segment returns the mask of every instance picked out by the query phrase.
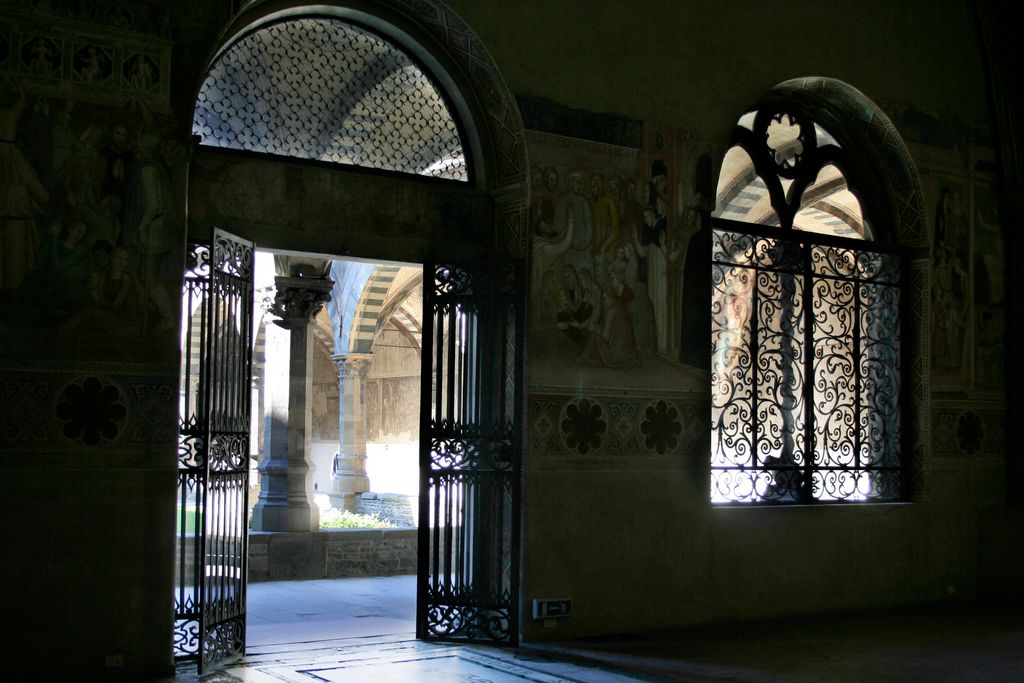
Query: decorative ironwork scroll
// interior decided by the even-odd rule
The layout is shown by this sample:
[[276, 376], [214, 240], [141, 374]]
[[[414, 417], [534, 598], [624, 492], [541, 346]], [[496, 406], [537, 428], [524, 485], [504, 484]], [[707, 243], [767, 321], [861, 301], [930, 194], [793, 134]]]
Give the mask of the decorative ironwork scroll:
[[901, 257], [868, 241], [874, 236], [856, 188], [849, 185], [843, 170], [848, 162], [847, 151], [826, 129], [800, 112], [779, 103], [746, 113], [737, 123], [719, 182], [712, 246], [712, 394], [711, 501], [794, 503], [899, 500], [906, 490], [900, 456], [900, 298], [902, 274]]
[[176, 659], [198, 659], [200, 672], [221, 661], [244, 654], [248, 489], [254, 245], [216, 229], [211, 246], [193, 244], [188, 252], [182, 302], [183, 336], [180, 407], [174, 650]]
[[861, 241], [733, 223], [716, 219], [712, 251], [712, 396], [711, 495], [713, 502], [818, 502], [899, 500], [903, 490], [903, 469], [900, 462], [900, 258]]
[[284, 20], [245, 34], [226, 49], [213, 64], [201, 88], [194, 111], [193, 132], [206, 145], [465, 181], [470, 177], [458, 124], [442, 91], [411, 57], [391, 42], [368, 29], [335, 18], [305, 17]]
[[424, 272], [423, 389], [421, 420], [419, 558], [417, 633], [419, 638], [491, 641], [513, 644], [518, 643], [518, 570], [523, 363], [521, 336], [523, 325], [523, 271], [521, 262], [505, 261], [471, 266], [427, 265]]

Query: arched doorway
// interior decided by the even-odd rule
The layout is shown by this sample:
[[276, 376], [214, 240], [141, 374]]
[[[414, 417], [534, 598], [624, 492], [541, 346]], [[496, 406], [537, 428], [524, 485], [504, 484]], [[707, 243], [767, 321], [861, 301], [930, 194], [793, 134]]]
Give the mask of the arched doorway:
[[[374, 2], [331, 3], [310, 9], [288, 3], [256, 2], [238, 14], [225, 31], [199, 89], [193, 132], [199, 137], [189, 169], [189, 240], [199, 242], [218, 229], [228, 229], [240, 239], [216, 233], [234, 255], [259, 247], [295, 254], [353, 255], [376, 260], [425, 263], [420, 448], [420, 518], [417, 635], [422, 638], [466, 638], [515, 643], [518, 638], [518, 538], [523, 385], [521, 343], [523, 295], [521, 258], [525, 243], [525, 153], [515, 102], [479, 42], [449, 9], [436, 2], [417, 3], [415, 7]], [[196, 497], [195, 535], [187, 542], [195, 562], [180, 562], [179, 587], [192, 582], [190, 591], [177, 590], [176, 653], [199, 659], [201, 669], [244, 653], [245, 567], [245, 518], [235, 513], [247, 487], [248, 462], [239, 455], [233, 485], [211, 498], [214, 482], [208, 457], [181, 460], [179, 498]], [[211, 347], [203, 375], [216, 377], [216, 362], [234, 363]], [[313, 284], [294, 272], [297, 291]], [[245, 308], [244, 291], [239, 290], [232, 306]], [[210, 425], [197, 425], [211, 444]], [[248, 357], [241, 344], [231, 358]]]

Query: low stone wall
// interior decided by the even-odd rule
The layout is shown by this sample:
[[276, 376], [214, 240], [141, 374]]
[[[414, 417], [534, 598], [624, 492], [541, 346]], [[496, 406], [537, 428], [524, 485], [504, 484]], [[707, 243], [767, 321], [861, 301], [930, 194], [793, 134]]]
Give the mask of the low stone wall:
[[400, 526], [411, 527], [416, 526], [417, 503], [418, 497], [399, 494], [386, 493], [364, 492], [358, 497], [356, 512], [362, 514], [377, 515], [380, 519], [389, 521]]
[[306, 533], [268, 532], [249, 532], [249, 564], [248, 581], [253, 582], [298, 579], [312, 579], [413, 574], [417, 568], [417, 529], [329, 529]]

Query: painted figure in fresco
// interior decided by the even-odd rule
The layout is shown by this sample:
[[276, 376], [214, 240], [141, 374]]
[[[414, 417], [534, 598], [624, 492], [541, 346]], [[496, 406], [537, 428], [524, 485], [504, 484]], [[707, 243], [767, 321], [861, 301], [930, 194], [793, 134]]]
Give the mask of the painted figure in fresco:
[[130, 272], [130, 254], [124, 247], [116, 247], [111, 251], [105, 272], [94, 271], [89, 288], [91, 293], [98, 291], [98, 300], [94, 299], [88, 306], [80, 310], [59, 327], [60, 331], [65, 336], [75, 336], [86, 330], [97, 332], [104, 336], [123, 337], [136, 337], [142, 329], [144, 305], [143, 295], [137, 282]]
[[609, 260], [614, 254], [614, 249], [610, 249], [618, 239], [619, 231], [619, 212], [614, 197], [604, 191], [604, 177], [594, 173], [591, 177], [591, 196], [593, 203], [594, 235], [592, 240], [591, 253], [596, 263], [603, 263]]
[[562, 286], [559, 311], [556, 316], [556, 326], [561, 330], [579, 347], [585, 342], [586, 336], [583, 329], [592, 316], [594, 311], [592, 305], [588, 302], [575, 267], [570, 263], [563, 266]]
[[625, 188], [622, 176], [614, 176], [608, 180], [608, 193], [604, 196], [614, 214], [613, 227], [600, 246], [599, 251], [605, 263], [612, 263], [617, 258], [618, 250], [623, 243], [623, 229], [627, 222], [626, 213]]
[[78, 141], [71, 128], [71, 119], [75, 104], [74, 99], [69, 99], [63, 108], [55, 111], [52, 117], [51, 140], [51, 167], [59, 171], [65, 167], [78, 145]]
[[645, 282], [647, 293], [653, 307], [655, 319], [655, 344], [658, 352], [665, 352], [668, 347], [668, 332], [666, 318], [668, 310], [668, 262], [665, 247], [665, 222], [658, 220], [655, 210], [646, 206], [643, 211], [643, 222], [636, 246], [643, 259], [640, 278]]
[[107, 171], [106, 161], [100, 152], [104, 132], [99, 126], [89, 125], [74, 143], [70, 156], [62, 168], [57, 169], [57, 176], [65, 192], [67, 203], [79, 211], [98, 211], [102, 190], [104, 177]]
[[591, 211], [588, 201], [582, 194], [582, 174], [578, 172], [570, 172], [567, 179], [568, 191], [559, 198], [555, 208], [555, 229], [558, 236], [563, 236], [571, 224], [573, 228], [573, 235], [570, 249], [562, 258], [577, 267], [585, 267], [589, 265], [588, 254], [593, 236], [593, 225]]
[[596, 321], [601, 318], [603, 307], [602, 285], [598, 281], [594, 274], [590, 269], [585, 268], [578, 271], [580, 294], [583, 304], [583, 308], [590, 311], [588, 318], [580, 322], [580, 324], [585, 324], [590, 321]]
[[121, 223], [119, 218], [122, 208], [122, 202], [117, 196], [109, 195], [100, 200], [98, 207], [76, 207], [76, 212], [86, 224], [88, 228], [87, 236], [85, 241], [90, 245], [97, 241], [106, 241], [112, 244], [118, 243], [121, 236]]
[[657, 221], [663, 231], [667, 228], [668, 210], [669, 205], [667, 191], [668, 187], [667, 166], [663, 160], [659, 159], [652, 162], [651, 177], [648, 188], [648, 199], [647, 206], [653, 210]]
[[[552, 190], [545, 191], [545, 172], [536, 166], [531, 169], [531, 189], [532, 193], [531, 206], [531, 224], [534, 235], [547, 239], [554, 238], [557, 234], [554, 224], [554, 206], [551, 194]], [[555, 175], [555, 186], [557, 189], [557, 171], [552, 168], [546, 169]]]
[[626, 188], [623, 213], [624, 217], [620, 224], [622, 234], [621, 239], [622, 243], [631, 242], [634, 231], [639, 231], [642, 221], [643, 205], [638, 196], [639, 185], [636, 179], [631, 178], [626, 181]]
[[16, 99], [9, 104], [5, 102], [0, 107], [0, 290], [7, 292], [14, 291], [20, 288], [27, 273], [32, 270], [34, 263], [34, 254], [38, 241], [34, 217], [40, 207], [48, 201], [49, 195], [39, 180], [35, 172], [16, 145], [15, 140], [19, 121], [26, 104], [25, 92], [18, 83]]
[[564, 225], [556, 225], [555, 235], [549, 238], [536, 233], [533, 240], [531, 266], [531, 281], [534, 287], [540, 284], [548, 277], [548, 273], [555, 273], [557, 278], [557, 269], [560, 259], [571, 249], [576, 231], [576, 215], [574, 205], [570, 205], [566, 208]]
[[626, 305], [633, 328], [635, 342], [640, 355], [646, 359], [656, 356], [654, 314], [651, 302], [646, 292], [646, 286], [639, 276], [639, 260], [633, 241], [619, 247], [611, 267], [611, 272], [616, 274], [633, 295]]
[[933, 253], [934, 257], [932, 295], [932, 352], [933, 368], [954, 372], [962, 368], [966, 328], [966, 324], [969, 319], [968, 278], [963, 265], [967, 257], [969, 245], [969, 228], [967, 219], [962, 210], [959, 191], [947, 187], [942, 189], [936, 212]]
[[93, 243], [91, 248], [92, 256], [89, 273], [86, 279], [86, 286], [90, 305], [102, 305], [105, 298], [105, 291], [110, 263], [110, 258], [113, 248], [112, 244], [105, 240], [98, 240]]
[[55, 51], [41, 38], [37, 38], [31, 49], [32, 58], [31, 65], [34, 73], [41, 76], [49, 76], [54, 72], [56, 55]]
[[968, 220], [962, 209], [959, 191], [943, 187], [936, 213], [934, 243], [935, 247], [944, 246], [951, 250], [953, 254], [962, 257], [966, 254], [968, 246]]
[[598, 321], [591, 323], [584, 347], [577, 361], [588, 364], [595, 364], [614, 369], [625, 369], [635, 366], [639, 360], [639, 355], [628, 310], [628, 304], [633, 298], [633, 293], [622, 281], [613, 269], [611, 276], [611, 281], [603, 292], [603, 312]]
[[51, 226], [49, 237], [40, 247], [35, 257], [36, 267], [26, 275], [22, 287], [24, 294], [35, 301], [39, 310], [66, 312], [76, 310], [88, 303], [87, 281], [92, 261], [92, 251], [82, 241], [86, 233], [86, 226], [80, 220], [69, 223], [54, 222]]
[[936, 251], [936, 261], [933, 274], [932, 302], [933, 308], [933, 360], [936, 367], [946, 369], [957, 369], [962, 366], [964, 335], [968, 313], [967, 308], [967, 275], [958, 259], [946, 246], [939, 246]]
[[103, 72], [103, 68], [98, 50], [94, 47], [90, 47], [84, 60], [84, 62], [78, 74], [84, 83], [94, 83], [100, 80]]
[[133, 166], [128, 186], [128, 202], [126, 206], [123, 233], [124, 246], [138, 254], [137, 270], [145, 299], [155, 308], [159, 318], [152, 331], [158, 332], [170, 329], [175, 325], [169, 296], [162, 281], [173, 274], [167, 272], [167, 260], [172, 246], [171, 242], [175, 223], [175, 210], [172, 185], [168, 174], [156, 157], [159, 146], [159, 136], [141, 131], [137, 137], [138, 158]]
[[141, 55], [136, 55], [132, 63], [131, 70], [127, 78], [129, 86], [133, 89], [143, 91], [147, 91], [156, 83], [156, 74], [153, 66], [145, 56]]
[[548, 194], [553, 196], [558, 191], [559, 181], [559, 176], [557, 170], [553, 167], [545, 167], [543, 174], [544, 188]]
[[144, 303], [138, 282], [132, 277], [129, 269], [130, 253], [123, 247], [116, 247], [112, 254], [106, 286], [106, 293], [105, 302], [112, 312], [127, 319], [137, 319]]
[[109, 143], [100, 151], [107, 163], [102, 185], [102, 196], [117, 196], [124, 205], [126, 198], [127, 184], [131, 170], [135, 160], [135, 156], [130, 148], [128, 130], [125, 125], [115, 125], [110, 130]]

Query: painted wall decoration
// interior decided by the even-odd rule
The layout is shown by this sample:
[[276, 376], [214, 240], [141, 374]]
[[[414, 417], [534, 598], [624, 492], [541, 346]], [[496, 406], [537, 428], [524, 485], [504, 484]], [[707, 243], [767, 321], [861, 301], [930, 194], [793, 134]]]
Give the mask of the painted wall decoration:
[[[46, 363], [13, 363], [4, 369], [5, 379], [0, 382], [0, 401], [7, 409], [0, 411], [0, 452], [29, 452], [80, 451], [82, 446], [103, 451], [161, 447], [174, 440], [177, 430], [177, 380], [149, 371], [145, 366], [135, 365], [127, 372], [125, 364], [113, 362], [84, 363], [77, 367], [59, 360]], [[142, 450], [143, 458], [152, 458], [152, 450]]]
[[531, 344], [531, 368], [552, 383], [572, 385], [584, 380], [592, 386], [637, 386], [707, 390], [707, 365], [710, 353], [709, 280], [711, 174], [710, 155], [688, 134], [645, 126], [641, 149], [578, 140], [539, 132], [528, 132], [531, 162], [531, 338], [548, 340], [543, 344]]
[[142, 339], [145, 344], [118, 348], [119, 353], [137, 350], [148, 357], [154, 349], [153, 340], [169, 341], [173, 352], [178, 324], [175, 283], [180, 278], [181, 204], [172, 176], [172, 168], [180, 178], [184, 149], [163, 133], [162, 123], [141, 105], [133, 114], [33, 95], [16, 83], [0, 92], [0, 170], [3, 228], [0, 267], [0, 322], [5, 332], [0, 351], [19, 355], [58, 350], [70, 355], [103, 356], [123, 339]]
[[102, 23], [114, 4], [97, 2], [84, 17], [64, 4], [42, 13], [43, 4], [22, 3], [0, 13], [0, 81], [0, 341], [0, 355], [9, 357], [118, 358], [159, 362], [173, 360], [178, 341], [177, 284], [180, 280], [185, 146], [171, 135], [172, 121], [168, 100], [170, 42], [160, 34], [148, 36], [135, 30], [144, 8], [150, 20], [153, 7], [120, 2], [113, 23]]
[[169, 109], [171, 41], [165, 14], [152, 4], [105, 0], [87, 2], [12, 2], [0, 12], [0, 81], [19, 81], [27, 88], [54, 96], [71, 97], [83, 101], [124, 104], [130, 101], [142, 101], [151, 109], [167, 113]]
[[994, 177], [988, 168], [992, 150], [968, 145], [965, 151], [922, 148], [917, 154], [925, 160], [920, 168], [925, 195], [934, 211], [931, 221], [931, 306], [930, 337], [932, 384], [937, 391], [999, 392], [1003, 386], [1004, 368], [1004, 306], [1005, 292], [1003, 240], [994, 187]]
[[646, 391], [623, 390], [613, 394], [599, 390], [588, 390], [586, 396], [574, 395], [566, 388], [538, 387], [531, 393], [529, 404], [529, 445], [531, 452], [541, 457], [550, 456], [593, 458], [632, 456], [658, 457], [684, 454], [688, 457], [701, 458], [706, 451], [702, 447], [708, 434], [705, 405], [701, 399], [681, 392], [671, 392], [652, 399]]
[[995, 193], [992, 186], [976, 185], [974, 191], [972, 245], [973, 297], [975, 334], [974, 355], [974, 373], [976, 385], [986, 387], [1003, 387], [1005, 374], [1004, 355], [1005, 304], [1004, 253], [1002, 232]]
[[419, 408], [420, 378], [416, 376], [404, 377], [367, 378], [365, 388], [366, 424], [366, 436], [368, 441], [382, 443], [408, 442], [413, 443], [419, 439]]

